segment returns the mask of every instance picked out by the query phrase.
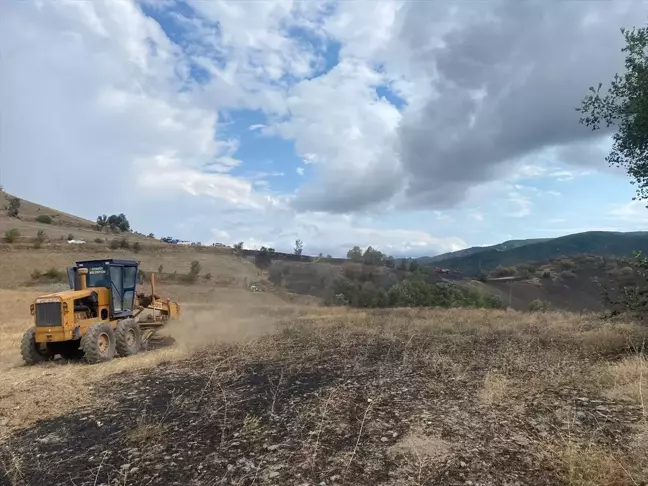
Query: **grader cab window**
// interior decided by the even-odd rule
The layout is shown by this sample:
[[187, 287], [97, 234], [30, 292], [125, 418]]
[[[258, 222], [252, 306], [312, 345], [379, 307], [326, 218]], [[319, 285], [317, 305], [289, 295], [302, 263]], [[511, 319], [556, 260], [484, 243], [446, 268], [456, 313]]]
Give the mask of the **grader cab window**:
[[88, 268], [87, 283], [87, 287], [110, 287], [110, 278], [108, 275], [107, 268], [104, 266], [94, 266]]

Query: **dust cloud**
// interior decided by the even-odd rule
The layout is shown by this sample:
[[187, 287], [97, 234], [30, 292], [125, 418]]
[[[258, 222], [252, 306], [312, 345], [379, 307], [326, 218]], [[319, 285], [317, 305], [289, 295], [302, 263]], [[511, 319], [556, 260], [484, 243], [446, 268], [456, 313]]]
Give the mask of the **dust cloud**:
[[187, 348], [195, 348], [216, 343], [229, 343], [250, 341], [273, 332], [276, 328], [279, 318], [261, 307], [244, 307], [220, 304], [216, 306], [195, 304], [184, 305], [180, 318], [170, 321], [159, 333], [173, 338], [179, 346]]

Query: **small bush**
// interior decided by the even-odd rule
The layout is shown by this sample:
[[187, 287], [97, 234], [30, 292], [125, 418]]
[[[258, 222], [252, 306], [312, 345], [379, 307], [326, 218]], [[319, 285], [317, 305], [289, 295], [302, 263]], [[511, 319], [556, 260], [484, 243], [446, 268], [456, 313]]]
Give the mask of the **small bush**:
[[74, 235], [71, 233], [67, 236], [67, 240], [70, 241], [75, 239]]
[[53, 280], [61, 281], [65, 279], [66, 275], [65, 273], [53, 267], [52, 267], [43, 274], [44, 277], [48, 279]]
[[36, 235], [33, 239], [34, 248], [40, 248], [45, 241], [47, 240], [47, 236], [45, 232], [43, 230], [39, 230]]
[[44, 224], [52, 224], [53, 220], [52, 219], [49, 215], [40, 215], [35, 218], [35, 221]]
[[120, 243], [118, 239], [112, 239], [109, 243], [109, 247], [110, 249], [115, 250], [119, 248], [120, 244]]
[[104, 239], [98, 237], [94, 239], [94, 242], [100, 244], [104, 242]]
[[67, 277], [66, 273], [57, 269], [53, 267], [43, 273], [38, 270], [34, 270], [31, 274], [32, 280], [37, 281], [42, 281], [59, 282], [66, 281]]
[[128, 249], [130, 248], [130, 244], [126, 238], [124, 237], [122, 237], [119, 241], [119, 248], [124, 249]]
[[560, 271], [559, 278], [563, 280], [576, 278], [576, 274], [573, 271], [569, 270], [565, 270], [561, 272]]
[[549, 279], [547, 278], [551, 278], [551, 271], [547, 270], [544, 270], [542, 274], [542, 278]]
[[204, 275], [204, 278], [207, 280], [211, 280], [212, 278], [212, 274], [210, 273], [208, 273]]
[[560, 270], [573, 270], [578, 267], [577, 266], [576, 262], [570, 259], [562, 259], [558, 262], [558, 266]]
[[495, 268], [491, 274], [495, 277], [507, 277], [516, 275], [516, 267], [505, 267], [500, 265]]
[[4, 241], [7, 243], [14, 243], [20, 239], [21, 235], [20, 231], [19, 230], [14, 228], [15, 229], [10, 229], [5, 232], [4, 237]]
[[16, 197], [12, 197], [9, 201], [9, 205], [7, 209], [7, 212], [8, 216], [13, 217], [18, 217], [21, 204], [21, 200], [20, 199]]
[[142, 249], [142, 247], [141, 243], [137, 242], [136, 242], [132, 245], [132, 249], [135, 253], [139, 253]]
[[158, 273], [162, 274], [164, 269], [164, 267], [161, 263], [161, 265], [159, 265], [158, 269]]
[[190, 267], [189, 274], [192, 275], [196, 276], [200, 273], [201, 269], [201, 264], [197, 261], [192, 261]]
[[549, 308], [549, 302], [541, 300], [542, 299], [535, 299], [529, 304], [528, 309], [531, 312], [544, 312], [548, 310]]

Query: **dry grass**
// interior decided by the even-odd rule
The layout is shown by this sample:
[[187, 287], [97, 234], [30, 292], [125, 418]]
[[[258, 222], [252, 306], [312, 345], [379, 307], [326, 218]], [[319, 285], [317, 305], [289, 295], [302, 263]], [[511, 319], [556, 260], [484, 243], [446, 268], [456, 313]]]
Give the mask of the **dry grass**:
[[[492, 476], [492, 485], [518, 477], [528, 484], [611, 485], [639, 484], [648, 478], [644, 456], [648, 456], [643, 398], [646, 387], [646, 356], [637, 352], [648, 332], [629, 322], [601, 322], [598, 318], [561, 313], [527, 314], [507, 311], [407, 309], [365, 311], [288, 304], [270, 295], [225, 288], [222, 293], [193, 295], [201, 303], [185, 304], [183, 319], [168, 326], [165, 332], [176, 339], [177, 345], [100, 365], [52, 364], [27, 368], [21, 365], [17, 345], [30, 320], [24, 316], [33, 292], [2, 290], [0, 294], [0, 414], [4, 439], [20, 428], [37, 432], [34, 423], [39, 419], [75, 420], [66, 416], [72, 410], [86, 410], [97, 420], [116, 407], [136, 407], [130, 416], [119, 411], [118, 431], [104, 438], [122, 437], [129, 446], [180, 454], [184, 440], [200, 448], [203, 440], [226, 461], [238, 464], [236, 443], [257, 455], [249, 456], [256, 465], [240, 477], [228, 469], [232, 483], [256, 480], [257, 484], [279, 484], [304, 465], [303, 480], [335, 476], [348, 483], [371, 484], [376, 457], [387, 457], [393, 484], [430, 484], [448, 477], [450, 485]], [[33, 473], [28, 450], [13, 446], [1, 455], [7, 476], [20, 485]], [[261, 473], [257, 458], [281, 453], [286, 442], [293, 454], [275, 460], [293, 466]], [[199, 465], [187, 456], [187, 475], [175, 478], [185, 484]], [[114, 387], [110, 397], [100, 390], [108, 382]], [[142, 406], [163, 400], [149, 411], [142, 415]], [[200, 463], [206, 469], [221, 463]]]

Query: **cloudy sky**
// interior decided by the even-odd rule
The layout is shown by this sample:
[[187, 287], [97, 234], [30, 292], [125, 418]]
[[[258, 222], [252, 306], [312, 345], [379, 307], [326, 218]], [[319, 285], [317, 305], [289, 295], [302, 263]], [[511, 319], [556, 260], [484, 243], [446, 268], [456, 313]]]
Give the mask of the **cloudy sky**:
[[610, 147], [609, 133], [593, 132], [578, 123], [576, 108], [589, 87], [623, 69], [623, 39], [618, 28], [643, 25], [648, 19], [648, 4], [636, 1], [390, 1], [296, 1], [45, 0], [0, 2], [0, 183], [12, 194], [92, 219], [102, 213], [126, 213], [136, 230], [205, 242], [245, 242], [246, 247], [265, 245], [288, 251], [300, 237], [306, 253], [344, 255], [351, 245], [372, 245], [394, 255], [427, 255], [516, 238], [556, 236], [591, 229], [648, 230], [648, 209], [633, 200], [634, 190], [623, 171], [609, 169], [604, 159]]

